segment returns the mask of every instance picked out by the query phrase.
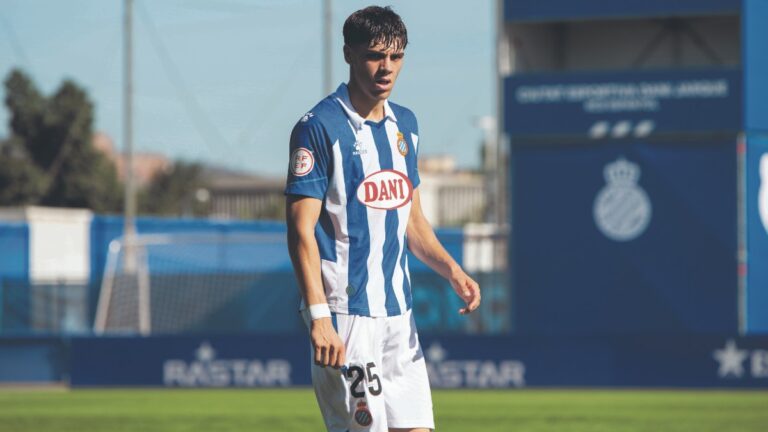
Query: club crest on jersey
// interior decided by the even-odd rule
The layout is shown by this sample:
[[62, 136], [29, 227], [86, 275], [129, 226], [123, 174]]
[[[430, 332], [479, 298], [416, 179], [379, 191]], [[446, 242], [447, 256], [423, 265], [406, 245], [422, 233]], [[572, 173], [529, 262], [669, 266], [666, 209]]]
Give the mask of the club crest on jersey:
[[409, 150], [407, 142], [404, 137], [403, 133], [399, 132], [397, 132], [397, 147], [399, 152], [402, 156], [406, 156], [407, 155]]
[[354, 417], [357, 423], [361, 425], [366, 427], [371, 425], [373, 420], [372, 415], [370, 411], [367, 407], [366, 401], [361, 401], [357, 403], [357, 408], [354, 414]]
[[298, 148], [291, 154], [290, 169], [294, 176], [299, 177], [305, 176], [311, 172], [314, 166], [314, 159], [311, 151], [305, 148]]
[[396, 209], [405, 205], [410, 202], [413, 192], [413, 188], [412, 184], [406, 175], [398, 171], [389, 169], [385, 169], [374, 173], [365, 178], [361, 184], [357, 188], [356, 196], [361, 203], [371, 208], [387, 210]]

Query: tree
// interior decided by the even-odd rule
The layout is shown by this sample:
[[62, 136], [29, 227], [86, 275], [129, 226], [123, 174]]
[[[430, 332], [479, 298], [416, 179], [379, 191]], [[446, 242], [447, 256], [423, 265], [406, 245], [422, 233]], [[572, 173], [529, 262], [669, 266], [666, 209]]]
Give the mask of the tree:
[[147, 187], [141, 194], [139, 198], [139, 207], [142, 212], [153, 214], [170, 216], [195, 215], [201, 215], [206, 213], [205, 204], [198, 201], [196, 196], [198, 190], [204, 186], [202, 166], [197, 163], [193, 163], [177, 160], [166, 170], [158, 172]]
[[[0, 204], [10, 205], [27, 204], [38, 204], [63, 207], [85, 207], [100, 212], [120, 210], [122, 202], [122, 192], [114, 165], [92, 145], [93, 125], [93, 106], [86, 92], [70, 80], [66, 80], [51, 97], [47, 98], [39, 92], [30, 78], [20, 70], [13, 70], [6, 80], [6, 105], [10, 112], [11, 142], [15, 143], [7, 153], [14, 154], [0, 159], [0, 163], [10, 164], [14, 161], [19, 164], [15, 174], [10, 174], [5, 177], [10, 193], [0, 193]], [[33, 183], [28, 187], [18, 185], [27, 178]]]
[[7, 205], [27, 205], [37, 203], [45, 191], [45, 181], [44, 174], [35, 164], [31, 162], [18, 142], [10, 140], [0, 143], [0, 204]]

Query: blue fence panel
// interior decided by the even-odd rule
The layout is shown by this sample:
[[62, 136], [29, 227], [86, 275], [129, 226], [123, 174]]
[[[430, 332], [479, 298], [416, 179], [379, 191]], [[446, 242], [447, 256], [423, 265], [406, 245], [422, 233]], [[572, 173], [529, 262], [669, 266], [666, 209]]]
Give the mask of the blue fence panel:
[[[238, 331], [279, 332], [301, 330], [301, 323], [296, 313], [299, 295], [285, 241], [286, 225], [282, 222], [248, 221], [227, 222], [187, 219], [139, 218], [137, 222], [138, 232], [144, 234], [212, 234], [236, 240], [239, 234], [260, 233], [277, 236], [276, 241], [219, 244], [215, 242], [209, 242], [153, 247], [147, 250], [154, 298], [163, 298], [183, 280], [192, 296], [201, 281], [231, 279], [231, 286], [237, 293], [213, 312], [201, 318], [199, 324], [184, 331], [192, 333], [210, 331], [234, 332]], [[414, 308], [422, 311], [420, 323], [426, 331], [460, 331], [467, 329], [467, 320], [454, 312], [461, 307], [461, 302], [447, 282], [410, 254], [409, 261], [413, 282]], [[94, 312], [110, 242], [122, 235], [123, 218], [114, 216], [96, 216], [91, 231], [92, 272], [90, 310]], [[457, 262], [462, 263], [464, 237], [461, 229], [438, 229], [438, 238]], [[491, 324], [482, 328], [495, 326]]]
[[17, 279], [27, 279], [29, 276], [29, 226], [25, 223], [0, 222], [0, 278], [3, 277]]
[[515, 330], [530, 334], [632, 334], [652, 332], [685, 333], [725, 333], [737, 331], [736, 194], [736, 142], [706, 142], [650, 143], [637, 141], [560, 145], [516, 145], [513, 150], [513, 227], [511, 260], [515, 311]]
[[69, 361], [69, 347], [66, 340], [53, 337], [1, 337], [0, 342], [0, 382], [25, 383], [39, 383], [62, 382], [67, 378], [70, 366]]
[[[280, 222], [262, 221], [221, 221], [197, 219], [158, 218], [154, 217], [139, 217], [137, 221], [137, 231], [141, 234], [211, 234], [232, 235], [238, 233], [273, 233], [278, 234], [285, 233], [285, 224]], [[97, 283], [101, 280], [106, 262], [109, 245], [111, 241], [122, 236], [124, 220], [121, 216], [94, 216], [91, 231], [91, 281]], [[254, 265], [253, 255], [246, 253], [231, 253], [225, 257], [226, 265], [235, 269]], [[206, 259], [214, 262], [218, 262], [223, 258], [216, 255], [216, 251], [212, 248], [203, 252]], [[264, 254], [267, 260], [271, 255], [280, 257], [282, 265], [287, 254], [272, 250]], [[189, 265], [185, 270], [193, 271], [196, 266]], [[197, 249], [196, 253], [202, 252]]]
[[29, 279], [30, 266], [29, 259], [29, 226], [25, 223], [0, 222], [0, 333], [13, 332], [27, 328], [29, 324], [30, 304], [29, 292], [27, 288]]

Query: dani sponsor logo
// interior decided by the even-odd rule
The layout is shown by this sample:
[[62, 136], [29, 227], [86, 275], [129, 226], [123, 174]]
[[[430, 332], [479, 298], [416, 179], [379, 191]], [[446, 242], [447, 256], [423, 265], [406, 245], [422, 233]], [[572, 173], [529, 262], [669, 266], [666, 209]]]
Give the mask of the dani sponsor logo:
[[371, 208], [387, 210], [396, 209], [405, 205], [410, 202], [413, 192], [413, 186], [407, 176], [399, 171], [386, 169], [376, 172], [366, 177], [357, 189], [356, 196], [361, 203]]

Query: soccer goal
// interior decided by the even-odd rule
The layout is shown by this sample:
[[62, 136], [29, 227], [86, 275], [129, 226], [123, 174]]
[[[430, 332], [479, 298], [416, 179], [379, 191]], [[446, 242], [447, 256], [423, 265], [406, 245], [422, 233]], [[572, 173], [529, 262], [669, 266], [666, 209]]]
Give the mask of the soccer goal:
[[122, 238], [111, 241], [99, 295], [94, 327], [96, 334], [113, 333], [165, 334], [170, 333], [252, 330], [259, 327], [259, 317], [268, 317], [274, 306], [287, 302], [295, 308], [296, 289], [291, 286], [292, 282], [290, 263], [285, 243], [285, 235], [281, 233], [203, 233], [199, 234], [155, 234], [139, 235], [129, 244]]

